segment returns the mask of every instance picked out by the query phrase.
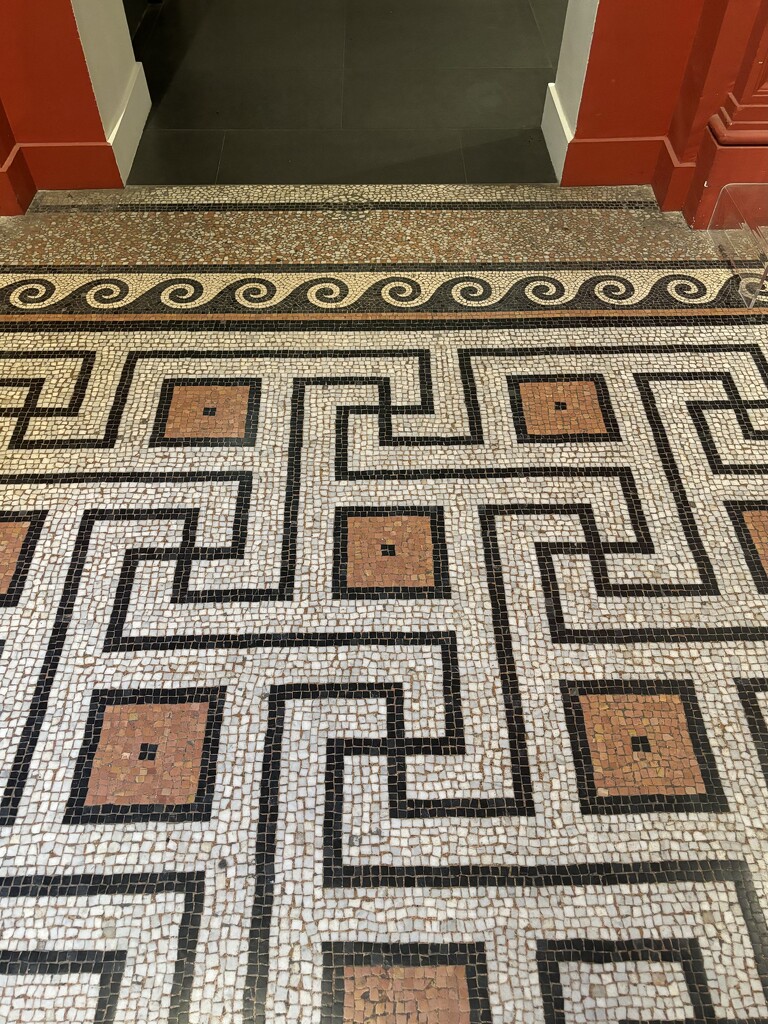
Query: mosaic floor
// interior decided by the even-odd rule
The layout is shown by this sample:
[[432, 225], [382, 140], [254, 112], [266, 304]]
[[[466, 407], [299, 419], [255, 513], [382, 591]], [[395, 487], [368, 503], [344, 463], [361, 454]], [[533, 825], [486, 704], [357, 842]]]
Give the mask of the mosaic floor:
[[[676, 219], [657, 214], [645, 193], [485, 192], [480, 196], [305, 192], [291, 202], [266, 190], [193, 197], [139, 190], [121, 196], [42, 197], [29, 217], [0, 226], [6, 262], [0, 269], [0, 663], [0, 1020], [15, 1024], [577, 1024], [592, 1022], [751, 1024], [768, 1021], [768, 361], [765, 304], [747, 312], [729, 269]], [[197, 217], [197, 241], [182, 264], [159, 257]], [[531, 231], [549, 217], [538, 248], [563, 254], [536, 259]], [[385, 258], [329, 258], [366, 244]], [[229, 259], [213, 258], [229, 232]]]

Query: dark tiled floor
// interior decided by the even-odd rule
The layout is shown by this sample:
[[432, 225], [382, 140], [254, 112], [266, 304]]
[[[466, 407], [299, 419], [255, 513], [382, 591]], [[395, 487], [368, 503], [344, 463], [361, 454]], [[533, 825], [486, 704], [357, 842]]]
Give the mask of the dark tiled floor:
[[547, 83], [553, 79], [567, 0], [391, 0], [374, 5], [365, 0], [289, 0], [279, 5], [257, 0], [168, 0], [137, 32], [136, 48], [147, 74], [154, 105], [131, 175], [131, 183], [416, 183], [553, 181], [554, 175], [539, 127]]

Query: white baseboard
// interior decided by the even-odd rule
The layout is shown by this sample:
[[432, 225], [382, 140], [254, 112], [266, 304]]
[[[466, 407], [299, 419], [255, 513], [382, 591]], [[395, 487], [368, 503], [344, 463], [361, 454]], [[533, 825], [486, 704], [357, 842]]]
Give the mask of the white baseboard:
[[559, 181], [561, 180], [569, 144], [573, 138], [574, 133], [566, 118], [557, 92], [556, 83], [549, 83], [546, 97], [542, 123], [542, 130], [552, 163]]
[[137, 62], [134, 66], [130, 81], [126, 90], [122, 110], [108, 139], [114, 154], [122, 180], [126, 182], [137, 150], [143, 129], [151, 108], [151, 101], [142, 64]]

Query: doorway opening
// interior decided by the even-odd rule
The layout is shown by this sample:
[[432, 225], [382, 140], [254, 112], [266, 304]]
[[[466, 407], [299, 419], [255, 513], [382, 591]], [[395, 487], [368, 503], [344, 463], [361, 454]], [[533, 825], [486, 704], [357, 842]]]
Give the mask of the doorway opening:
[[137, 58], [143, 63], [154, 104], [128, 181], [132, 184], [490, 183], [555, 181], [555, 177], [540, 127], [548, 82], [554, 81], [568, 0], [279, 0], [164, 0], [160, 3], [126, 0]]

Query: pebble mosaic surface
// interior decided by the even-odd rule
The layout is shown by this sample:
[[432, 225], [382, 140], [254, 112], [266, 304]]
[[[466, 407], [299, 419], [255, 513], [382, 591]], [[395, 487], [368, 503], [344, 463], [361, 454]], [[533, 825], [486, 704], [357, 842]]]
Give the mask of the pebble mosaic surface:
[[619, 1023], [762, 1024], [768, 1019], [768, 339], [764, 314], [716, 306], [723, 282], [698, 304], [682, 293], [658, 310], [622, 318], [594, 296], [566, 314], [489, 320], [327, 320], [198, 320], [194, 309], [151, 321], [73, 306], [69, 320], [19, 306], [0, 323], [0, 1019], [9, 1024], [551, 1024]]

